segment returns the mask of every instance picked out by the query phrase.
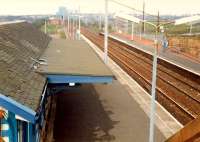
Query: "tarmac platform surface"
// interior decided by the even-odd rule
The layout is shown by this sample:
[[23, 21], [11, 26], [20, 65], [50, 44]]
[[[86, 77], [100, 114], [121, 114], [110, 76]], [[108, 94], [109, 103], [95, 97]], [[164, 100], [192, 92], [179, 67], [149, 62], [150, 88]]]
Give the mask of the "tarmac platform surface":
[[[148, 142], [149, 126], [149, 118], [141, 108], [138, 103], [134, 100], [125, 88], [127, 88], [116, 80], [111, 84], [99, 84], [93, 85], [89, 84], [76, 87], [68, 88], [64, 91], [58, 94], [57, 106], [55, 122], [54, 127], [54, 134], [55, 142], [109, 142]], [[157, 142], [161, 142], [165, 140], [165, 138], [161, 132], [156, 128], [156, 133], [155, 137]]]

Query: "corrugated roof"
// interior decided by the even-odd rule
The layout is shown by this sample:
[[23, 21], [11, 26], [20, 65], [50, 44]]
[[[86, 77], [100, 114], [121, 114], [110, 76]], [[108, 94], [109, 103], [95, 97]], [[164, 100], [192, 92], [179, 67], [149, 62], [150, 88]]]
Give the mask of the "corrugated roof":
[[25, 22], [20, 23], [16, 23], [10, 24], [0, 25], [0, 93], [7, 96], [20, 103], [34, 110], [36, 110], [39, 104], [41, 95], [46, 81], [45, 77], [37, 73], [36, 74], [32, 68], [33, 62], [32, 58], [36, 59], [41, 56], [48, 45], [50, 38], [30, 24]]

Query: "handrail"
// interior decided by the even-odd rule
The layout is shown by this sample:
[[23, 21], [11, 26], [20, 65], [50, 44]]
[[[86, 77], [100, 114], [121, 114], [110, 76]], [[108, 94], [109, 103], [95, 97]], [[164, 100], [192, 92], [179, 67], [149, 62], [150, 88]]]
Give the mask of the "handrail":
[[200, 116], [198, 117], [189, 123], [184, 127], [168, 139], [164, 142], [196, 142], [196, 140], [200, 141]]

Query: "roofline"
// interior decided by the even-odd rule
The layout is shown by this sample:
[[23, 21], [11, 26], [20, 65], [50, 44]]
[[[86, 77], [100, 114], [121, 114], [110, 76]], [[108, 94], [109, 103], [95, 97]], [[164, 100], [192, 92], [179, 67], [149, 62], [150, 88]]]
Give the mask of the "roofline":
[[36, 112], [29, 108], [17, 102], [9, 97], [7, 97], [4, 95], [0, 93], [0, 106], [1, 106], [8, 110], [9, 111], [10, 111], [22, 117], [28, 121], [32, 123], [35, 123], [35, 120]]
[[47, 74], [48, 82], [50, 83], [54, 83], [52, 84], [58, 83], [56, 84], [63, 83], [112, 83], [112, 82], [114, 78], [114, 76], [97, 76], [81, 75], [70, 75], [54, 74], [49, 74], [48, 76]]

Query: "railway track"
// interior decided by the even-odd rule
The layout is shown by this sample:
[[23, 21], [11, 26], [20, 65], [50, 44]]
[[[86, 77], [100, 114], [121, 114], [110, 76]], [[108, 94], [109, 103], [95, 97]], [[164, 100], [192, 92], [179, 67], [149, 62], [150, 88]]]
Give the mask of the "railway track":
[[[161, 59], [158, 59], [158, 63], [157, 86], [156, 91], [157, 95], [157, 101], [177, 119], [181, 123], [184, 125], [196, 118], [200, 115], [200, 76], [196, 75], [192, 73], [167, 62]], [[113, 39], [109, 39], [109, 48], [108, 53], [111, 58], [124, 70], [142, 86], [146, 91], [150, 93], [151, 89], [152, 60], [152, 55], [148, 54], [130, 46], [118, 41]], [[82, 29], [82, 33], [102, 50], [104, 43], [103, 35], [96, 34], [86, 29]]]

